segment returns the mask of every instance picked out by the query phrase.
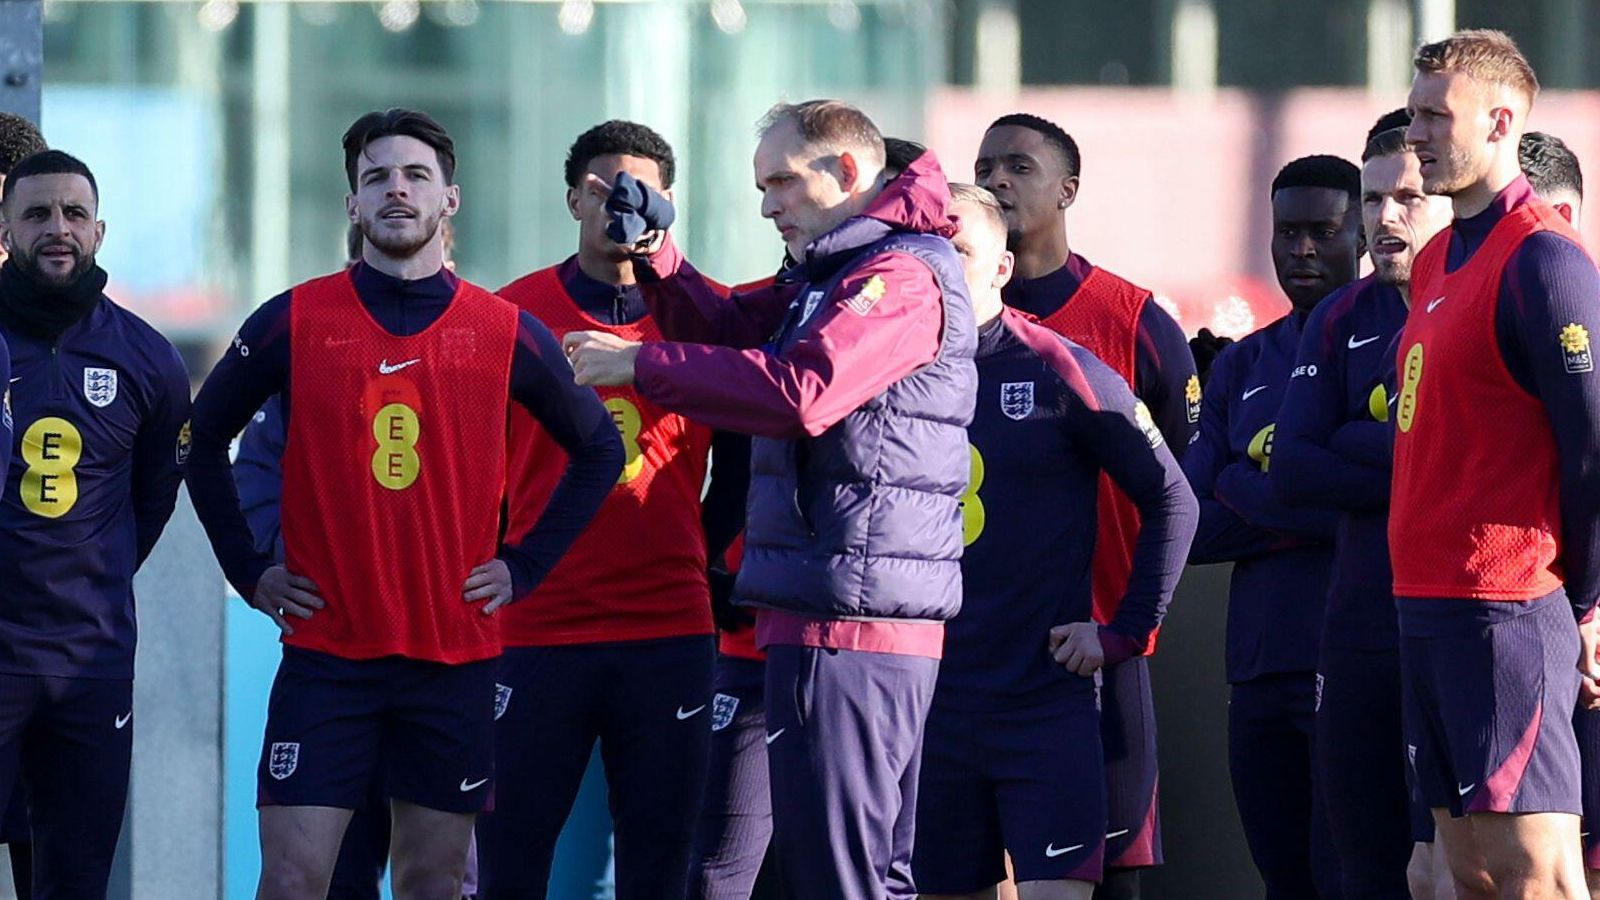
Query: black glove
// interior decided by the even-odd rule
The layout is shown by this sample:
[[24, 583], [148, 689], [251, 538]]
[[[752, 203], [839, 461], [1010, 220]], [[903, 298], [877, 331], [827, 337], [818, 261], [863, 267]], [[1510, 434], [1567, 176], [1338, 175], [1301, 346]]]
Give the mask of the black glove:
[[610, 216], [606, 231], [608, 237], [616, 243], [630, 246], [637, 243], [648, 232], [661, 231], [669, 228], [675, 219], [675, 211], [670, 201], [662, 195], [626, 172], [617, 172], [605, 207]]
[[754, 626], [754, 616], [751, 611], [733, 604], [732, 599], [735, 580], [735, 575], [717, 567], [707, 569], [707, 576], [710, 589], [713, 619], [717, 630], [724, 632], [735, 632]]
[[1207, 328], [1202, 328], [1194, 338], [1190, 339], [1189, 344], [1196, 366], [1198, 376], [1202, 384], [1206, 382], [1211, 364], [1222, 350], [1234, 341], [1230, 338], [1217, 336]]

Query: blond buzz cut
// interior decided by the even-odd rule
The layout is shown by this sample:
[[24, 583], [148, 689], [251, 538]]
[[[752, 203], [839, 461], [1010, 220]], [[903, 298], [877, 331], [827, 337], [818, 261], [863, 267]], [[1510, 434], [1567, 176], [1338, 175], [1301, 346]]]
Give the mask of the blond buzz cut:
[[1530, 107], [1539, 90], [1539, 84], [1533, 68], [1511, 37], [1503, 31], [1487, 29], [1473, 29], [1458, 32], [1443, 40], [1422, 45], [1414, 57], [1414, 67], [1419, 73], [1442, 74], [1461, 73], [1483, 84], [1505, 87], [1518, 93]]
[[979, 208], [981, 216], [1002, 236], [1006, 235], [1007, 227], [1004, 212], [997, 199], [989, 190], [970, 183], [950, 182], [951, 207], [959, 203], [971, 204]]

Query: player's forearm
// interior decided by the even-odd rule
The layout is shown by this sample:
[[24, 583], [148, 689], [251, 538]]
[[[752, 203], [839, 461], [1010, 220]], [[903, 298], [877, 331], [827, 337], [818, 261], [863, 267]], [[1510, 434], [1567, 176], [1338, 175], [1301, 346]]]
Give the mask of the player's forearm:
[[1392, 424], [1387, 422], [1365, 421], [1353, 421], [1344, 424], [1329, 437], [1329, 449], [1350, 461], [1370, 467], [1382, 473], [1382, 484], [1386, 503], [1392, 474], [1394, 433]]
[[1196, 532], [1188, 558], [1189, 563], [1199, 565], [1231, 562], [1264, 555], [1282, 547], [1285, 543], [1276, 535], [1251, 525], [1213, 497], [1197, 497], [1199, 512]]
[[536, 589], [589, 523], [615, 485], [626, 460], [619, 434], [609, 418], [599, 423], [582, 443], [563, 444], [569, 459], [564, 473], [535, 525], [519, 542], [502, 546], [498, 555], [510, 570], [514, 597], [524, 597]]
[[1307, 435], [1283, 435], [1281, 427], [1275, 439], [1268, 481], [1275, 498], [1290, 507], [1327, 510], [1359, 510], [1381, 508], [1387, 505], [1389, 493], [1389, 472], [1343, 456]]
[[1305, 510], [1286, 507], [1273, 497], [1267, 483], [1267, 475], [1255, 467], [1254, 463], [1236, 462], [1226, 467], [1218, 476], [1214, 489], [1216, 498], [1250, 524], [1293, 541], [1330, 542], [1337, 528], [1338, 514], [1325, 510]]
[[1157, 498], [1134, 498], [1140, 512], [1140, 530], [1135, 544], [1128, 588], [1113, 620], [1106, 626], [1109, 631], [1126, 638], [1127, 642], [1102, 642], [1107, 652], [1107, 666], [1147, 650], [1150, 636], [1162, 622], [1180, 579], [1198, 527], [1199, 504], [1173, 462], [1170, 477], [1166, 480]]

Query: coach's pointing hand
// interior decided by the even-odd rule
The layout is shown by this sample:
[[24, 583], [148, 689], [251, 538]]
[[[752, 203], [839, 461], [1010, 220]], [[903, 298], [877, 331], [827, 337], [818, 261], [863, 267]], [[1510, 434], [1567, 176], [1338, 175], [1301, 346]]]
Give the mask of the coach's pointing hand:
[[1069, 671], [1084, 677], [1090, 676], [1104, 665], [1105, 655], [1100, 638], [1098, 626], [1091, 622], [1076, 622], [1051, 628], [1049, 635], [1049, 646], [1054, 660]]
[[641, 345], [604, 332], [577, 331], [568, 333], [563, 341], [563, 347], [572, 365], [577, 383], [581, 385], [604, 386], [626, 386], [634, 383], [635, 361]]
[[284, 635], [291, 635], [295, 632], [286, 619], [286, 615], [292, 615], [302, 619], [310, 619], [315, 611], [324, 608], [325, 603], [318, 593], [319, 589], [311, 579], [290, 573], [284, 565], [274, 565], [265, 570], [258, 582], [250, 602], [252, 606], [270, 617]]
[[508, 566], [502, 560], [494, 559], [474, 568], [469, 574], [463, 588], [464, 599], [469, 602], [489, 601], [481, 610], [486, 615], [490, 615], [512, 600], [512, 582]]

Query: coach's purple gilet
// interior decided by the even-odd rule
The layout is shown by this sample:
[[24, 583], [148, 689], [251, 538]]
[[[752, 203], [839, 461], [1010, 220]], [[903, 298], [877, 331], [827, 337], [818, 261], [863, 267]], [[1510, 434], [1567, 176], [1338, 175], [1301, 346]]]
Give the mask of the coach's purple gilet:
[[780, 355], [806, 332], [811, 313], [832, 303], [841, 280], [866, 260], [887, 252], [908, 254], [930, 267], [941, 289], [944, 318], [938, 355], [932, 363], [898, 381], [820, 435], [796, 440], [753, 439], [746, 548], [735, 592], [736, 602], [821, 618], [941, 622], [957, 615], [963, 598], [960, 565], [963, 541], [960, 499], [969, 481], [971, 463], [967, 433], [976, 401], [976, 326], [959, 259], [949, 241], [936, 235], [897, 230], [880, 220], [857, 217], [817, 241], [807, 260], [784, 276], [805, 285], [771, 346]]

